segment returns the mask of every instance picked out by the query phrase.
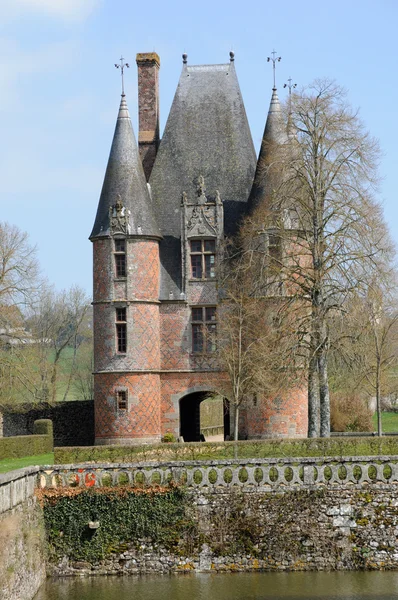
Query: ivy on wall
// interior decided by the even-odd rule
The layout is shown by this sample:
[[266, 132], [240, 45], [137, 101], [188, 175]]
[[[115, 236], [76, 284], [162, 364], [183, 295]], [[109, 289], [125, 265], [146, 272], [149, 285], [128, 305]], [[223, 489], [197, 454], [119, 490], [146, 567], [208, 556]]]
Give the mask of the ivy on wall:
[[181, 487], [170, 485], [170, 487], [133, 488], [128, 486], [116, 488], [106, 488], [47, 490], [39, 492], [39, 498], [43, 509], [51, 559], [56, 560], [66, 556], [73, 561], [98, 562], [111, 554], [124, 551], [128, 545], [143, 538], [150, 538], [151, 542], [170, 549], [177, 548], [187, 528], [192, 528], [193, 524], [186, 521], [186, 494]]

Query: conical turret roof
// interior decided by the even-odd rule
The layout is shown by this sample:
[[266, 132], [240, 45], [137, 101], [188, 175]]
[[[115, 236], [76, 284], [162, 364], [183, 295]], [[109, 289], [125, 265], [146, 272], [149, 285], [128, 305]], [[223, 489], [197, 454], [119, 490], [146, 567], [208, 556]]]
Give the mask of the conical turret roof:
[[249, 209], [253, 209], [269, 198], [269, 195], [272, 190], [272, 179], [271, 168], [273, 160], [272, 155], [276, 149], [288, 141], [288, 137], [276, 88], [273, 88], [271, 100], [256, 168], [254, 180], [249, 198]]
[[122, 94], [120, 106], [113, 139], [94, 226], [89, 239], [110, 235], [110, 207], [114, 207], [119, 201], [129, 213], [129, 235], [141, 235], [153, 237], [161, 237], [154, 213], [151, 199], [149, 194], [127, 105], [125, 95]]

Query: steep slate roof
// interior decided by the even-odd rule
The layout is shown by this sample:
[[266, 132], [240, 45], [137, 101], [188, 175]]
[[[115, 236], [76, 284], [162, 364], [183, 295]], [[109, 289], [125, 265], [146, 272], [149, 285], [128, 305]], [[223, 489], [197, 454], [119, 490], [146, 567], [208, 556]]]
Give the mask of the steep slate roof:
[[124, 94], [122, 96], [111, 148], [94, 226], [89, 239], [109, 234], [109, 208], [115, 205], [119, 195], [122, 203], [130, 212], [131, 235], [142, 235], [160, 237], [159, 229], [157, 225], [142, 166]]
[[180, 79], [150, 179], [153, 200], [160, 229], [163, 239], [160, 245], [162, 267], [161, 298], [166, 299], [170, 297], [170, 291], [177, 300], [181, 290], [181, 193], [186, 192], [189, 200], [196, 198], [197, 180], [201, 174], [204, 178], [207, 196], [214, 197], [217, 189], [224, 204], [225, 230], [227, 234], [234, 232], [248, 199], [256, 166], [256, 156], [233, 61], [229, 64], [190, 66], [184, 65]]
[[272, 177], [269, 172], [268, 168], [270, 164], [272, 151], [275, 145], [285, 144], [288, 140], [288, 137], [276, 88], [273, 88], [270, 105], [263, 136], [253, 184], [250, 194], [249, 203], [249, 210], [253, 209], [266, 200], [272, 186]]

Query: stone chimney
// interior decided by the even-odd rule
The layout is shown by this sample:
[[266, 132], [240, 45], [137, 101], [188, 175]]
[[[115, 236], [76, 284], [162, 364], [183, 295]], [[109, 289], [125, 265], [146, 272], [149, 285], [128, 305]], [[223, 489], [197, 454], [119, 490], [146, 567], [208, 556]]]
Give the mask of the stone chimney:
[[138, 69], [138, 92], [139, 126], [138, 145], [145, 175], [148, 182], [152, 170], [160, 140], [159, 137], [159, 75], [160, 59], [157, 53], [138, 53], [136, 57], [136, 61]]

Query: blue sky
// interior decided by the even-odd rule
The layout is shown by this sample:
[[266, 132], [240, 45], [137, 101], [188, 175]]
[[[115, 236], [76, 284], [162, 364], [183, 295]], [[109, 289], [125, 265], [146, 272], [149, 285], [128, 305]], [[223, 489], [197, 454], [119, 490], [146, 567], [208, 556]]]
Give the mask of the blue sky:
[[398, 147], [397, 102], [398, 98], [397, 47], [398, 2], [394, 0], [335, 0], [323, 3], [319, 0], [247, 1], [202, 0], [198, 2], [116, 0], [0, 0], [0, 126], [2, 143], [0, 147], [1, 218], [28, 232], [32, 244], [36, 244], [43, 273], [59, 290], [78, 283], [91, 295], [91, 245], [88, 239], [94, 220], [120, 100], [120, 74], [113, 66], [122, 54], [131, 66], [126, 75], [126, 93], [134, 128], [137, 135], [137, 94], [135, 53], [156, 51], [161, 57], [160, 83], [161, 125], [163, 129], [181, 70], [181, 54], [187, 51], [189, 64], [228, 63], [231, 48], [235, 53], [235, 63], [256, 149], [260, 143], [272, 89], [272, 67], [265, 61], [274, 48], [283, 59], [277, 66], [277, 84], [281, 100], [286, 96], [282, 85], [290, 77], [301, 86], [318, 77], [334, 78], [347, 89], [350, 103], [357, 108], [369, 131], [380, 140], [382, 151], [380, 196], [394, 241], [398, 243], [398, 204], [397, 197]]

